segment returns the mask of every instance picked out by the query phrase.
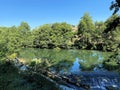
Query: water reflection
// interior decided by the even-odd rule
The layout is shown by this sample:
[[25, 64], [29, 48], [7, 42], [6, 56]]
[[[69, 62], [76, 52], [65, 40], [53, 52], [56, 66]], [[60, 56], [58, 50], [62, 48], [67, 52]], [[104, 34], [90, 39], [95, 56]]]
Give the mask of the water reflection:
[[[113, 73], [104, 71], [103, 67], [101, 63], [102, 61], [107, 59], [112, 53], [104, 52], [93, 51], [81, 50], [50, 50], [32, 49], [25, 49], [20, 52], [20, 58], [24, 58], [29, 61], [31, 59], [37, 58], [37, 59], [41, 58], [41, 60], [47, 60], [51, 64], [51, 68], [50, 66], [49, 69], [51, 72], [56, 74], [56, 73], [64, 77], [69, 78], [69, 81], [74, 82], [76, 83], [75, 80], [76, 77], [77, 84], [88, 85], [90, 86], [91, 90], [102, 90], [106, 89], [107, 85], [109, 88], [109, 86], [120, 87], [119, 80], [120, 82], [120, 78], [118, 76], [118, 79], [115, 73]], [[84, 70], [86, 70], [85, 72], [81, 72]], [[90, 73], [89, 70], [92, 70]], [[115, 90], [119, 90], [119, 87], [118, 89]], [[80, 83], [79, 81], [80, 79]], [[68, 74], [65, 74], [66, 73]]]
[[79, 62], [79, 58], [76, 58], [75, 61], [74, 61], [72, 66], [70, 67], [69, 72], [73, 73], [77, 73], [81, 71], [80, 63]]
[[104, 52], [94, 51], [90, 50], [92, 51], [84, 50], [53, 50], [43, 49], [45, 50], [41, 49], [23, 49], [25, 50], [21, 50], [20, 55], [20, 56], [18, 57], [23, 58], [29, 61], [30, 60], [36, 58], [40, 58], [44, 60], [46, 60], [46, 59], [50, 61], [49, 63], [53, 66], [52, 67], [56, 68], [57, 72], [62, 71], [66, 72], [69, 71], [73, 73], [73, 72], [77, 72], [83, 70], [93, 70], [95, 66], [101, 64], [103, 60], [107, 59], [111, 54], [112, 53]]

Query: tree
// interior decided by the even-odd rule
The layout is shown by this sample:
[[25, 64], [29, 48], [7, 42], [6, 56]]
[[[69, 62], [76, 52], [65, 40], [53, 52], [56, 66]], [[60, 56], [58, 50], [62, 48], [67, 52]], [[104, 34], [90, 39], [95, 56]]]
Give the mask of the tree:
[[56, 47], [65, 48], [69, 48], [71, 45], [71, 40], [73, 36], [72, 27], [71, 25], [64, 22], [62, 23], [54, 23], [52, 26], [53, 34], [54, 38], [54, 42], [56, 46]]
[[[119, 35], [118, 34], [120, 33], [119, 28], [120, 28], [120, 24], [118, 23], [116, 22], [116, 18], [119, 18], [119, 15], [115, 14], [116, 15], [113, 15], [109, 18], [107, 19], [105, 23], [106, 27], [106, 28], [103, 32], [104, 46], [106, 50], [112, 51], [116, 50], [119, 46], [120, 41], [119, 40]], [[117, 23], [117, 25], [115, 24]]]
[[94, 30], [94, 25], [92, 19], [89, 15], [89, 13], [85, 13], [83, 17], [81, 19], [79, 24], [78, 25], [78, 36], [80, 34], [84, 34], [86, 32], [92, 32], [90, 31]]
[[69, 47], [71, 44], [71, 38], [73, 37], [73, 33], [72, 30], [71, 25], [70, 25], [66, 23], [55, 23], [51, 25], [49, 24], [44, 25], [35, 30], [34, 31], [35, 35], [33, 36], [35, 36], [34, 43], [35, 46], [41, 48], [54, 48], [58, 47], [61, 48], [65, 48], [65, 49]]
[[14, 26], [12, 27], [8, 27], [10, 28], [4, 27], [0, 27], [0, 51], [1, 49], [0, 53], [0, 57], [4, 57], [5, 59], [5, 57], [18, 51], [18, 48], [20, 48], [20, 40], [18, 31], [16, 27]]
[[[113, 30], [117, 27], [120, 22], [120, 16], [115, 19], [111, 21], [113, 22], [109, 23], [109, 27], [105, 29], [103, 33], [107, 33], [112, 30]], [[113, 17], [115, 13], [116, 14], [118, 11], [120, 7], [120, 0], [115, 0], [117, 1], [113, 1], [110, 7], [110, 10], [113, 10], [114, 8]]]
[[120, 0], [116, 0], [115, 2], [113, 1], [110, 7], [110, 10], [113, 10], [114, 8], [114, 10], [113, 14], [117, 13], [120, 7]]
[[29, 42], [30, 42], [29, 38], [30, 34], [30, 25], [29, 27], [28, 23], [24, 22], [21, 22], [20, 26], [18, 28], [19, 32], [21, 37], [20, 36], [21, 40], [21, 46], [23, 47], [27, 47], [27, 44], [29, 47]]
[[[33, 43], [35, 47], [44, 48], [48, 48], [49, 46], [47, 45], [52, 44], [51, 38], [52, 34], [51, 24], [50, 26], [50, 24], [46, 24], [42, 26], [41, 26], [38, 28], [34, 30], [34, 39]], [[52, 45], [51, 48], [55, 46], [53, 45]]]
[[109, 18], [106, 20], [105, 25], [106, 23], [106, 28], [103, 32], [103, 33], [107, 33], [116, 29], [117, 26], [119, 25], [120, 19], [118, 14], [114, 14], [116, 15], [113, 15]]
[[97, 32], [102, 33], [106, 27], [104, 22], [102, 21], [98, 22], [97, 20], [95, 23], [95, 29], [96, 33], [99, 33]]
[[91, 40], [92, 36], [91, 36], [95, 29], [95, 27], [93, 23], [92, 19], [89, 15], [88, 13], [85, 13], [83, 17], [81, 19], [79, 24], [78, 25], [78, 32], [79, 40], [75, 41], [75, 42], [76, 45], [74, 45], [79, 47], [77, 48], [89, 48], [90, 50], [91, 46]]
[[6, 55], [8, 51], [7, 45], [5, 39], [4, 40], [5, 35], [4, 37], [5, 34], [5, 31], [8, 29], [4, 27], [5, 28], [1, 27], [0, 28], [0, 61], [2, 57], [3, 59]]
[[9, 28], [8, 29], [6, 33], [7, 33], [7, 37], [6, 35], [5, 38], [3, 39], [5, 39], [7, 43], [7, 47], [9, 48], [9, 52], [13, 53], [17, 51], [18, 49], [19, 47], [20, 49], [21, 43], [20, 45], [21, 42], [20, 35], [18, 31], [17, 27], [13, 26]]

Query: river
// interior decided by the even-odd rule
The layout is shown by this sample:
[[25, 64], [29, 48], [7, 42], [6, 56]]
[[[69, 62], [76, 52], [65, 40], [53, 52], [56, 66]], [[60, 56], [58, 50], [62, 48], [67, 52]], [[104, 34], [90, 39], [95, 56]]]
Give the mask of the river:
[[[114, 90], [119, 90], [120, 88], [120, 76], [114, 72], [110, 72], [104, 69], [102, 63], [104, 60], [108, 59], [111, 54], [112, 56], [112, 53], [110, 52], [103, 52], [91, 50], [60, 50], [42, 49], [24, 49], [20, 51], [19, 58], [23, 58], [24, 59], [28, 62], [31, 60], [36, 59], [47, 60], [51, 64], [49, 70], [55, 73], [59, 74], [60, 77], [68, 81], [73, 84], [75, 84], [70, 86], [74, 86], [75, 85], [75, 88], [71, 90], [79, 90], [78, 87], [78, 86], [83, 87], [89, 86], [90, 90], [107, 90], [106, 87], [109, 88], [107, 87], [114, 88], [112, 87], [118, 88]], [[85, 89], [84, 89], [83, 90], [87, 90]], [[83, 89], [79, 89], [81, 90]], [[76, 88], [78, 89], [75, 89]]]
[[97, 70], [96, 66], [102, 67], [101, 63], [109, 57], [112, 53], [108, 52], [103, 52], [91, 50], [59, 50], [43, 49], [24, 49], [22, 50], [21, 51], [19, 57], [22, 58], [23, 58], [27, 61], [37, 58], [38, 59], [40, 58], [44, 60], [46, 59], [50, 61], [50, 62], [54, 68], [55, 70], [55, 67], [58, 72], [69, 72], [74, 73], [79, 71], [92, 70]]

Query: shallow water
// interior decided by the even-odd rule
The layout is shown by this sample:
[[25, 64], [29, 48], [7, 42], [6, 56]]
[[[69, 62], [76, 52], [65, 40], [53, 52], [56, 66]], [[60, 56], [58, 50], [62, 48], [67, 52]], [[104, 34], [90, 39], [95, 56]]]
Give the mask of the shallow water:
[[36, 58], [38, 59], [40, 58], [44, 60], [49, 60], [50, 64], [51, 63], [55, 70], [57, 70], [59, 72], [69, 72], [73, 73], [78, 72], [84, 70], [95, 70], [96, 66], [100, 65], [102, 62], [102, 61], [107, 59], [112, 53], [108, 52], [102, 52], [90, 50], [59, 50], [43, 49], [23, 49], [25, 50], [21, 50], [19, 57], [22, 58], [23, 58], [28, 61]]

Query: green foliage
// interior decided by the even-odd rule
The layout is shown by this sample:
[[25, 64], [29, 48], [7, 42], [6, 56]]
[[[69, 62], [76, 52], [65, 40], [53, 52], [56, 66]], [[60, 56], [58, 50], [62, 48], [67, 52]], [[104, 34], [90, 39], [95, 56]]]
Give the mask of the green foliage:
[[5, 39], [4, 40], [5, 35], [5, 31], [3, 31], [3, 29], [6, 30], [8, 28], [0, 28], [0, 58], [1, 58], [5, 57], [8, 51], [7, 45]]
[[94, 26], [92, 19], [89, 15], [88, 13], [85, 13], [83, 17], [82, 17], [78, 26], [78, 34], [79, 38], [76, 42], [75, 40], [75, 46], [79, 47], [77, 48], [88, 49], [89, 48], [90, 50], [93, 46], [92, 43], [92, 39], [93, 37], [92, 36], [94, 32], [95, 28], [95, 24]]
[[66, 49], [64, 48], [69, 48], [70, 45], [71, 47], [71, 40], [73, 36], [72, 28], [71, 25], [70, 25], [66, 23], [55, 23], [52, 25], [53, 33], [55, 34], [53, 34], [55, 46], [61, 48]]
[[101, 34], [99, 33], [103, 32], [106, 27], [107, 26], [103, 23], [105, 22], [99, 21], [101, 22], [96, 21], [95, 24], [95, 32]]
[[8, 59], [11, 60], [15, 59], [17, 57], [17, 53], [13, 53], [13, 54], [7, 56]]
[[79, 25], [78, 26], [78, 38], [75, 40], [74, 45], [76, 48], [81, 49], [93, 49], [105, 51], [116, 51], [118, 47], [119, 49], [120, 47], [120, 38], [119, 36], [120, 32], [119, 28], [120, 30], [120, 26], [118, 22], [119, 20], [119, 16], [117, 15], [116, 14], [107, 19], [105, 22], [95, 22], [95, 24], [93, 24], [93, 22], [90, 16], [88, 15], [90, 14], [85, 14], [80, 21]]
[[120, 50], [117, 51], [106, 60], [103, 62], [104, 68], [108, 69], [109, 70], [114, 70], [120, 73]]
[[10, 27], [0, 27], [0, 58], [4, 58], [14, 53], [18, 53], [20, 48], [23, 47], [30, 46], [30, 44], [32, 44], [33, 40], [31, 43], [30, 39], [32, 40], [30, 34], [31, 34], [30, 29], [28, 24], [24, 22], [23, 21], [19, 27], [14, 26]]
[[69, 48], [70, 45], [71, 47], [71, 38], [73, 37], [73, 33], [72, 30], [71, 25], [70, 25], [66, 23], [55, 23], [51, 25], [47, 24], [40, 27], [35, 30], [34, 33], [35, 38], [33, 42], [34, 42], [34, 46], [36, 47], [43, 48], [49, 48], [49, 49], [58, 47], [61, 48], [65, 48], [63, 49]]
[[5, 43], [1, 43], [0, 41], [0, 59], [6, 57], [6, 55], [8, 51], [7, 46], [6, 47]]
[[31, 71], [26, 72], [18, 73], [18, 69], [14, 66], [12, 62], [0, 62], [0, 90], [58, 90], [57, 86], [53, 83], [49, 81], [45, 78], [40, 75], [39, 73], [35, 73]]
[[118, 48], [120, 47], [119, 42], [120, 44], [120, 40], [119, 33], [120, 35], [119, 27], [120, 29], [119, 24], [114, 24], [118, 26], [115, 26], [115, 29], [113, 26], [115, 25], [112, 23], [117, 23], [116, 20], [119, 16], [117, 15], [115, 15], [107, 19], [105, 23], [103, 22], [97, 22], [93, 23], [92, 19], [89, 15], [88, 13], [85, 13], [83, 17], [82, 17], [78, 26], [78, 32], [73, 32], [72, 27], [72, 25], [63, 22], [63, 23], [46, 24], [34, 29], [35, 30], [30, 30], [30, 26], [25, 22], [23, 22], [17, 27], [15, 26], [7, 28], [8, 27], [0, 27], [0, 49], [1, 49], [0, 53], [0, 57], [5, 57], [13, 53], [18, 53], [20, 48], [24, 48], [31, 47], [45, 49], [43, 48], [52, 49], [56, 48], [65, 49], [75, 48], [80, 49], [91, 49], [100, 50], [115, 51], [117, 47]]
[[120, 33], [120, 29], [119, 31], [120, 26], [118, 23], [117, 26], [115, 26], [117, 22], [116, 19], [120, 17], [119, 16], [115, 14], [116, 15], [114, 15], [107, 19], [105, 23], [106, 27], [106, 30], [105, 28], [103, 38], [104, 44], [104, 48], [109, 51], [116, 51], [117, 48], [119, 48], [120, 40], [118, 39], [120, 39], [118, 34]]
[[45, 25], [44, 25], [38, 28], [34, 31], [34, 35], [35, 37], [33, 43], [35, 47], [44, 48], [48, 48], [51, 43], [51, 47], [54, 47], [54, 45], [52, 45], [51, 37], [52, 33], [51, 25], [47, 24]]
[[32, 44], [30, 40], [31, 38], [30, 34], [31, 36], [30, 27], [26, 22], [21, 22], [20, 27], [19, 25], [18, 30], [20, 37], [21, 41], [20, 39], [21, 47], [27, 47], [32, 45], [30, 44]]
[[78, 35], [81, 34], [90, 33], [93, 29], [94, 31], [94, 27], [95, 27], [93, 23], [92, 19], [89, 15], [88, 13], [85, 13], [83, 17], [82, 17], [78, 26]]

